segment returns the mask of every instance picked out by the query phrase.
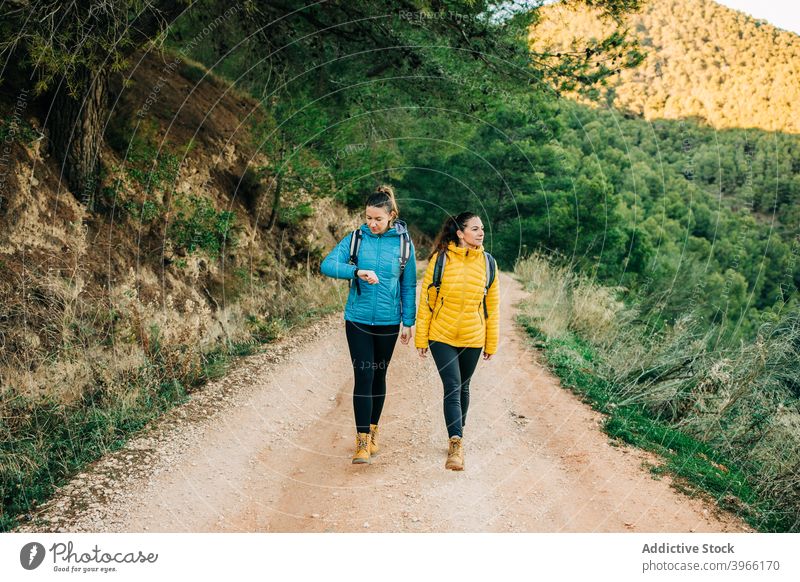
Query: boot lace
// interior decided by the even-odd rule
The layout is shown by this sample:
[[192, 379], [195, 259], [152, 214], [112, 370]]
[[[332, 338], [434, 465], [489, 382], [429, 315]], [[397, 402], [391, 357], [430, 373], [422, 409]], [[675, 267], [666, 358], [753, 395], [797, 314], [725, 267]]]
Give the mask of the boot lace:
[[459, 454], [461, 449], [461, 439], [455, 439], [450, 441], [449, 455], [453, 456]]

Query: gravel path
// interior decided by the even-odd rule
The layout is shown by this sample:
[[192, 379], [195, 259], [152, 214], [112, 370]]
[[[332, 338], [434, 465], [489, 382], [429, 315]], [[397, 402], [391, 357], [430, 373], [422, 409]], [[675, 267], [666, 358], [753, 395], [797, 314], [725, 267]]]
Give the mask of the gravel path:
[[33, 520], [14, 531], [65, 532], [346, 532], [351, 531], [402, 532], [724, 532], [751, 531], [747, 525], [699, 497], [689, 497], [673, 489], [670, 478], [654, 479], [644, 465], [660, 463], [654, 455], [610, 442], [599, 426], [603, 417], [573, 396], [539, 363], [522, 330], [514, 326], [515, 304], [525, 296], [518, 281], [501, 273], [501, 347], [492, 362], [480, 362], [472, 382], [470, 412], [464, 436], [466, 470], [460, 473], [444, 470], [447, 442], [442, 411], [442, 388], [431, 357], [420, 359], [411, 345], [398, 344], [388, 375], [388, 392], [381, 425], [382, 452], [371, 465], [351, 465], [354, 432], [351, 395], [352, 376], [341, 314], [322, 319], [243, 361], [226, 377], [207, 385], [186, 404], [172, 410], [120, 450], [91, 465], [37, 511]]

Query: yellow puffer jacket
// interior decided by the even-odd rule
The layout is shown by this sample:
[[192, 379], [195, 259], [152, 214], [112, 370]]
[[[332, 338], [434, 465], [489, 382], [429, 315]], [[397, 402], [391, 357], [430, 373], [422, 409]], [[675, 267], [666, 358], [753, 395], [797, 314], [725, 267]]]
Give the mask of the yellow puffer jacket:
[[483, 347], [486, 353], [493, 354], [497, 351], [499, 336], [499, 272], [495, 277], [486, 297], [488, 322], [484, 320], [483, 300], [487, 274], [483, 247], [469, 249], [457, 246], [451, 242], [448, 247], [439, 295], [431, 285], [437, 254], [430, 259], [423, 281], [417, 315], [415, 344], [417, 348], [427, 348], [429, 341], [440, 341], [456, 347]]

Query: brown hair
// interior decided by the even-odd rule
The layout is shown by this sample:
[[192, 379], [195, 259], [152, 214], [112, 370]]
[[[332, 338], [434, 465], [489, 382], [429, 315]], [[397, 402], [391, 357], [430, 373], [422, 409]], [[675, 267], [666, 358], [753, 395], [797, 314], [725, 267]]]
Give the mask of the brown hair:
[[369, 196], [366, 202], [366, 206], [369, 206], [381, 208], [391, 215], [394, 211], [394, 217], [390, 222], [390, 223], [399, 216], [399, 209], [396, 202], [394, 190], [393, 190], [392, 186], [383, 184], [377, 187], [375, 191]]
[[457, 232], [459, 230], [464, 230], [468, 221], [477, 216], [474, 212], [465, 211], [456, 216], [448, 216], [445, 220], [435, 240], [431, 257], [436, 253], [445, 253], [450, 242], [459, 243]]

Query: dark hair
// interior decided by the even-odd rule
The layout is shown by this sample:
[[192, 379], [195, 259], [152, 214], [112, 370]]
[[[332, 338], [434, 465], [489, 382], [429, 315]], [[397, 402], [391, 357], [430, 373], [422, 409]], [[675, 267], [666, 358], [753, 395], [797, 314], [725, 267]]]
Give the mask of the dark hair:
[[466, 223], [473, 218], [478, 217], [474, 212], [465, 211], [454, 217], [449, 215], [445, 220], [435, 240], [431, 257], [436, 253], [445, 253], [450, 242], [459, 243], [457, 232], [459, 230], [463, 231], [466, 227]]
[[368, 198], [366, 202], [366, 207], [376, 207], [384, 209], [389, 214], [395, 213], [395, 220], [399, 215], [399, 209], [396, 202], [393, 188], [389, 185], [379, 185], [376, 189]]

